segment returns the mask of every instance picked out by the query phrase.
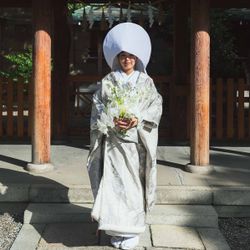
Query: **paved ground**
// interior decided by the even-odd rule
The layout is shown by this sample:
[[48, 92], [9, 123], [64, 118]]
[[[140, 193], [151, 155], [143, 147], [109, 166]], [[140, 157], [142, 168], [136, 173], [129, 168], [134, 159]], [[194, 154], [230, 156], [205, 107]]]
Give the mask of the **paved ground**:
[[[198, 187], [198, 193], [211, 188], [220, 191], [222, 187], [224, 191], [216, 196], [213, 193], [213, 199], [219, 204], [235, 205], [236, 206], [242, 205], [243, 214], [245, 214], [245, 205], [250, 205], [250, 197], [249, 193], [250, 181], [250, 167], [249, 165], [250, 147], [211, 147], [210, 153], [211, 157], [210, 163], [214, 166], [215, 171], [211, 174], [207, 175], [201, 175], [188, 173], [184, 171], [184, 167], [189, 161], [189, 147], [181, 146], [160, 146], [158, 150], [158, 189], [173, 188], [173, 195], [177, 196], [184, 190], [189, 190]], [[41, 174], [31, 174], [25, 171], [26, 164], [31, 161], [31, 145], [0, 145], [0, 200], [12, 198], [22, 202], [27, 192], [34, 198], [38, 191], [30, 187], [42, 185], [55, 185], [65, 188], [65, 196], [69, 195], [69, 187], [89, 187], [89, 181], [86, 169], [86, 159], [88, 152], [88, 147], [80, 144], [73, 144], [69, 145], [56, 145], [51, 147], [51, 160], [55, 167], [53, 172]], [[97, 248], [106, 248], [108, 244], [107, 238], [102, 235], [96, 238], [96, 224], [90, 223], [74, 223], [60, 224], [52, 223], [48, 224], [44, 224], [24, 225], [13, 246], [12, 250], [47, 249], [65, 249], [70, 248], [74, 249]], [[152, 225], [148, 229], [141, 241], [140, 247], [148, 248], [183, 249], [217, 249], [219, 250], [228, 249], [218, 229], [208, 229], [180, 227], [165, 225]], [[231, 206], [224, 207], [221, 213], [233, 214], [235, 207]], [[231, 191], [230, 195], [226, 195], [225, 191]], [[32, 241], [27, 241], [27, 234]], [[244, 195], [237, 199], [239, 193]], [[236, 193], [234, 188], [239, 188]], [[231, 199], [229, 204], [227, 198]], [[225, 210], [229, 207], [232, 210]]]
[[[24, 225], [15, 242], [11, 249], [12, 250], [18, 250], [25, 249], [29, 250], [62, 249], [105, 249], [110, 247], [109, 239], [110, 238], [103, 233], [97, 236], [96, 231], [96, 223], [64, 223], [56, 224], [52, 223], [47, 225], [41, 224], [36, 224], [32, 225], [28, 224]], [[211, 229], [182, 227], [166, 225], [151, 225], [141, 237], [140, 240], [139, 248], [148, 248], [185, 249], [203, 250], [207, 249], [228, 250], [230, 249], [218, 229]]]
[[[250, 169], [249, 165], [250, 151], [250, 147], [211, 147], [210, 154], [210, 164], [213, 165], [216, 171], [209, 175], [204, 176], [183, 171], [185, 165], [189, 163], [189, 147], [185, 146], [160, 146], [158, 149], [158, 186], [212, 186], [249, 186], [250, 182]], [[88, 151], [88, 146], [73, 144], [71, 145], [56, 145], [51, 147], [51, 160], [55, 167], [53, 172], [37, 175], [27, 173], [24, 168], [27, 163], [31, 161], [31, 145], [0, 145], [0, 182], [2, 185], [11, 183], [24, 184], [44, 184], [42, 183], [51, 184], [56, 183], [67, 186], [74, 185], [89, 185], [88, 175], [86, 169], [86, 162]]]

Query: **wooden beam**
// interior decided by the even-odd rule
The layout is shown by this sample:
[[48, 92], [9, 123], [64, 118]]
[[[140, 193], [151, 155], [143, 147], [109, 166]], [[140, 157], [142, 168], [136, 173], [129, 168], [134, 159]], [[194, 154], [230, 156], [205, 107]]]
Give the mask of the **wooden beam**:
[[33, 61], [33, 91], [34, 95], [33, 106], [33, 114], [32, 145], [32, 164], [44, 164], [50, 162], [50, 146], [51, 124], [51, 50], [51, 8], [49, 0], [33, 0], [33, 22], [34, 30]]
[[21, 1], [17, 0], [1, 0], [0, 3], [0, 8], [19, 8], [30, 7], [30, 9], [32, 5], [32, 1], [30, 0], [19, 0]]
[[[213, 8], [249, 8], [250, 6], [250, 1], [248, 0], [210, 0], [210, 7]], [[107, 3], [111, 2], [113, 4], [120, 3], [125, 5], [126, 7], [128, 4], [128, 2], [124, 0], [123, 1], [117, 0], [92, 0], [71, 0], [68, 2], [74, 3], [78, 3], [93, 4], [97, 3], [98, 4], [103, 3]], [[161, 2], [164, 6], [171, 4], [175, 4], [176, 0], [153, 0], [151, 1], [152, 5], [157, 5]], [[135, 0], [130, 2], [133, 4], [134, 3], [143, 3], [147, 4], [148, 2], [148, 0]]]
[[191, 165], [205, 166], [209, 165], [209, 80], [210, 68], [209, 64], [210, 60], [210, 47], [209, 24], [209, 0], [191, 0], [191, 136]]
[[210, 0], [211, 2], [210, 1], [211, 8], [249, 8], [250, 6], [250, 1], [248, 0], [219, 0], [221, 1], [215, 0]]
[[[248, 0], [219, 0], [221, 1], [215, 0], [211, 0], [211, 8], [249, 8], [250, 6], [250, 1]], [[0, 8], [6, 8], [11, 7], [9, 8], [26, 7], [31, 7], [32, 3], [32, 0], [20, 0], [22, 1], [16, 0], [1, 0], [0, 3]], [[91, 0], [72, 0], [68, 2], [75, 3], [83, 3], [87, 4], [104, 3], [108, 3], [110, 2], [114, 4], [117, 3], [123, 2], [127, 5], [126, 1], [121, 1], [115, 0], [109, 1], [111, 0], [95, 0], [97, 1]], [[151, 1], [153, 5], [158, 3], [161, 2], [165, 5], [172, 4], [176, 1], [172, 0], [164, 0], [160, 1], [158, 0], [155, 0]], [[135, 1], [131, 1], [133, 5], [133, 3], [148, 3], [148, 0], [137, 0]]]
[[[128, 5], [128, 1], [124, 0], [123, 1], [117, 0], [69, 0], [70, 3], [78, 3], [93, 4], [98, 3], [96, 4], [109, 3], [111, 2], [113, 4], [117, 3], [122, 4]], [[173, 3], [174, 0], [152, 0], [151, 2], [152, 4], [167, 3]], [[147, 3], [148, 5], [148, 0], [134, 0], [130, 2], [132, 3], [130, 4], [137, 3]]]

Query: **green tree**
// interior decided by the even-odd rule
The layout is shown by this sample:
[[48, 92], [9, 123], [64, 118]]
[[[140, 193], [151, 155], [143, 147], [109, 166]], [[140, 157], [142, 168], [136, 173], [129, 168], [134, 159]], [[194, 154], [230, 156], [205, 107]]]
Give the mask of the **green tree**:
[[25, 79], [27, 81], [31, 78], [32, 72], [32, 49], [28, 49], [22, 52], [13, 52], [9, 54], [4, 55], [5, 59], [7, 59], [11, 64], [11, 66], [4, 70], [0, 70], [0, 76], [3, 77], [14, 79], [21, 77]]
[[231, 25], [229, 15], [227, 12], [219, 10], [212, 10], [210, 14], [211, 14], [211, 19], [210, 17], [211, 23], [210, 31], [211, 39], [211, 73], [212, 77], [233, 77], [242, 76], [244, 73], [242, 67], [239, 63], [238, 58], [238, 54], [235, 43], [235, 38], [231, 29]]

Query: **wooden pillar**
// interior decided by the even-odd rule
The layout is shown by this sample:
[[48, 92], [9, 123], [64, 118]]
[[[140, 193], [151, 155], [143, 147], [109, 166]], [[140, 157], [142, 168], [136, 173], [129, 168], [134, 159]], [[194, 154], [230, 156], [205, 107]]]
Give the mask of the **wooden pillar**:
[[53, 42], [54, 46], [53, 49], [53, 82], [52, 86], [53, 110], [52, 108], [53, 115], [52, 119], [53, 123], [52, 125], [53, 129], [53, 139], [63, 139], [67, 135], [68, 109], [69, 85], [68, 80], [69, 68], [70, 32], [67, 19], [67, 0], [56, 0], [53, 2], [54, 18], [54, 29]]
[[[210, 47], [209, 24], [209, 0], [191, 0], [191, 136], [191, 163], [186, 169], [192, 172], [210, 172], [211, 168], [209, 165], [209, 92], [210, 70]], [[207, 169], [203, 167], [207, 165]]]
[[51, 170], [52, 166], [50, 163], [50, 148], [51, 126], [51, 8], [49, 0], [33, 0], [32, 2], [34, 35], [33, 52], [33, 108], [32, 131], [32, 163], [27, 165], [28, 171], [41, 172]]
[[2, 51], [3, 37], [3, 31], [4, 23], [2, 19], [0, 17], [0, 51]]

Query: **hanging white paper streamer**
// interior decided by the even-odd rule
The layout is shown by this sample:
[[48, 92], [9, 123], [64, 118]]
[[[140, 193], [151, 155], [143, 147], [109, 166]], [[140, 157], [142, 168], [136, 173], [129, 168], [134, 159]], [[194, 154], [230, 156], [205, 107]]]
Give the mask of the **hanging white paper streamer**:
[[108, 19], [109, 27], [110, 29], [113, 25], [114, 20], [112, 14], [112, 9], [110, 4], [107, 11], [108, 15]]
[[153, 9], [151, 3], [148, 5], [148, 9], [149, 23], [149, 27], [151, 28], [154, 22]]
[[82, 27], [82, 30], [85, 30], [83, 31], [87, 30], [87, 20], [85, 8], [84, 6], [83, 10], [82, 19], [82, 25], [81, 23]]
[[132, 22], [131, 17], [131, 7], [130, 2], [127, 10], [127, 22]]
[[92, 29], [94, 22], [94, 18], [93, 7], [91, 7], [89, 13], [88, 14], [89, 28]]

